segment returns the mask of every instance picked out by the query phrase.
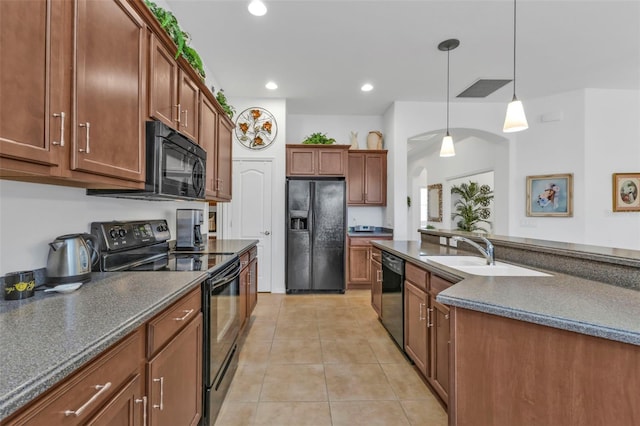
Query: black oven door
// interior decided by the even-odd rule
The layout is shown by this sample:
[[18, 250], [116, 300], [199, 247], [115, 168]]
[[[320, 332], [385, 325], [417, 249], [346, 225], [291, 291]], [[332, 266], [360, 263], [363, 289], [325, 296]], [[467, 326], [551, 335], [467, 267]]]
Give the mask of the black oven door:
[[230, 264], [224, 267], [223, 271], [204, 282], [203, 286], [204, 339], [204, 386], [211, 386], [221, 372], [223, 365], [236, 341], [239, 334], [241, 325], [240, 310], [240, 282], [239, 278], [240, 272], [240, 260], [236, 257]]
[[158, 173], [159, 173], [160, 186], [159, 191], [165, 194], [171, 194], [182, 197], [195, 198], [204, 198], [205, 190], [205, 165], [203, 159], [171, 140], [163, 139], [160, 145], [160, 161]]

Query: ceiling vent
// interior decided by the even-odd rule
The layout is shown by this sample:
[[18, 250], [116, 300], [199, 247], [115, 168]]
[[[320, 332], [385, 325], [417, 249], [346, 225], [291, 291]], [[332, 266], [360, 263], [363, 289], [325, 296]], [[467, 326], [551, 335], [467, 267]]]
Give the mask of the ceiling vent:
[[456, 96], [459, 98], [484, 98], [513, 80], [509, 79], [479, 79], [474, 83], [466, 89]]

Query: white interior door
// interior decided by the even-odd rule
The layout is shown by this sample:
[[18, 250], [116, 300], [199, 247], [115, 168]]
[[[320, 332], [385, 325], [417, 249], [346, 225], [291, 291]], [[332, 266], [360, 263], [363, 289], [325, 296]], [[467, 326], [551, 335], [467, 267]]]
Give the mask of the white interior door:
[[272, 160], [262, 160], [233, 160], [233, 197], [227, 208], [228, 216], [225, 221], [227, 225], [227, 232], [224, 238], [235, 239], [258, 239], [258, 292], [270, 292], [272, 279]]

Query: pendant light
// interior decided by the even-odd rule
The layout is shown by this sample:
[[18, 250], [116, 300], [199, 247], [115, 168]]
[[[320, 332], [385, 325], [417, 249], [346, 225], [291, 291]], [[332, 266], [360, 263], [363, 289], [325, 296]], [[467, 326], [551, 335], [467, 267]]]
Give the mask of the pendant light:
[[522, 103], [516, 96], [516, 0], [514, 0], [514, 6], [513, 10], [514, 14], [513, 23], [514, 27], [513, 32], [513, 96], [512, 100], [508, 105], [503, 128], [503, 132], [510, 133], [525, 130], [528, 128], [528, 124]]
[[455, 151], [452, 138], [449, 132], [449, 95], [450, 63], [449, 59], [450, 55], [450, 51], [458, 47], [460, 43], [458, 39], [449, 39], [442, 42], [438, 45], [438, 49], [442, 51], [447, 51], [447, 99], [446, 122], [446, 133], [442, 141], [440, 153], [440, 157], [448, 157], [455, 156]]

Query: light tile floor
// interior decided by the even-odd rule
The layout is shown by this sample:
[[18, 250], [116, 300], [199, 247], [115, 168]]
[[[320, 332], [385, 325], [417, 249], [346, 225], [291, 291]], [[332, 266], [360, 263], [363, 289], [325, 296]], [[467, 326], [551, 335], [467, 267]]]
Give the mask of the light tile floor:
[[216, 422], [215, 426], [252, 425], [285, 426], [364, 425], [405, 425], [438, 426], [447, 425], [447, 415], [410, 364], [403, 356], [377, 319], [376, 313], [370, 307], [370, 291], [349, 291], [343, 295], [305, 295], [259, 294], [246, 340], [239, 354], [239, 366]]

